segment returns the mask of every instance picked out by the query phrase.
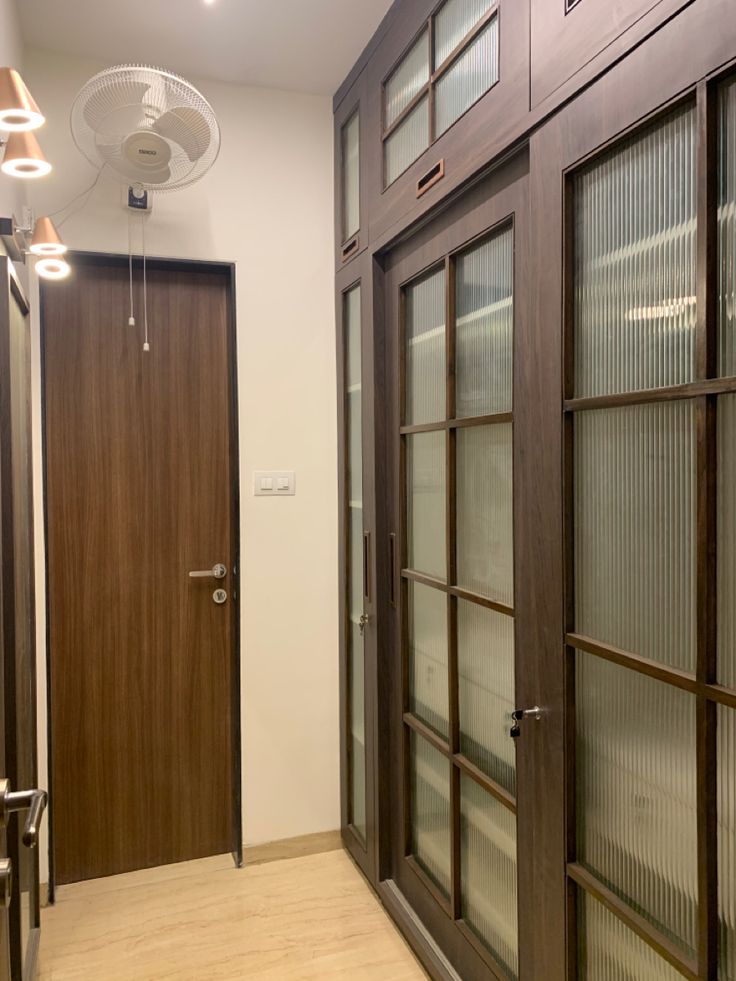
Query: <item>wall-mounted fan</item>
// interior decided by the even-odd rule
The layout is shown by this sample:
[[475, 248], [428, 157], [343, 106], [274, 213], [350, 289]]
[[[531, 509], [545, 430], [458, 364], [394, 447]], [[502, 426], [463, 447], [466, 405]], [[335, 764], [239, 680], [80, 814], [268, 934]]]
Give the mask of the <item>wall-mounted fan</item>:
[[216, 161], [220, 146], [220, 130], [214, 111], [198, 90], [180, 76], [155, 67], [129, 65], [109, 68], [92, 77], [76, 96], [71, 112], [71, 129], [76, 144], [85, 157], [98, 168], [103, 166], [125, 183], [160, 192], [180, 189], [200, 179]]

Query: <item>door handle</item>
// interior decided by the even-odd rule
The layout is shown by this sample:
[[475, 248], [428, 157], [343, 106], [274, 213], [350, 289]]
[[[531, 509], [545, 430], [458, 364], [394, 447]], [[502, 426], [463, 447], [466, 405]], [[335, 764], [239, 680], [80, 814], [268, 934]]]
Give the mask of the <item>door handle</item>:
[[524, 720], [531, 719], [536, 721], [540, 721], [544, 711], [537, 705], [529, 709], [517, 709], [512, 712], [512, 725], [509, 733], [512, 739], [516, 739], [520, 737], [521, 733], [521, 724]]
[[189, 571], [189, 578], [213, 578], [219, 580], [224, 579], [227, 574], [227, 569], [225, 565], [218, 563], [208, 570], [194, 571]]
[[0, 861], [0, 908], [9, 909], [12, 897], [12, 883], [13, 879], [12, 872], [12, 861], [8, 858], [2, 858]]
[[1, 779], [0, 784], [0, 826], [4, 827], [7, 823], [10, 814], [19, 811], [28, 810], [22, 838], [24, 845], [29, 848], [35, 847], [38, 842], [38, 834], [40, 822], [48, 799], [46, 791], [39, 789], [11, 792], [10, 783], [7, 779]]

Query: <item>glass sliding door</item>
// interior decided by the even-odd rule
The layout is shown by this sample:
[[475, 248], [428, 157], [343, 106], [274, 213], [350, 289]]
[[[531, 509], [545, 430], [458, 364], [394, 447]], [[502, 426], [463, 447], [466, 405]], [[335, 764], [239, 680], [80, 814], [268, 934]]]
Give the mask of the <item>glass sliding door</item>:
[[514, 225], [507, 220], [403, 283], [399, 289], [400, 487], [401, 529], [398, 603], [401, 622], [402, 701], [401, 728], [405, 844], [400, 856], [416, 888], [474, 954], [464, 977], [518, 977], [516, 750], [509, 729], [515, 702], [513, 479], [513, 407]]
[[[567, 282], [570, 286], [565, 413], [567, 460], [567, 650], [572, 743], [568, 745], [572, 807], [568, 872], [576, 926], [570, 939], [579, 978], [735, 978], [736, 781], [734, 636], [736, 509], [736, 361], [733, 356], [736, 169], [736, 87], [729, 81], [700, 88], [693, 99], [668, 112], [569, 176]], [[706, 225], [718, 232], [708, 239]]]

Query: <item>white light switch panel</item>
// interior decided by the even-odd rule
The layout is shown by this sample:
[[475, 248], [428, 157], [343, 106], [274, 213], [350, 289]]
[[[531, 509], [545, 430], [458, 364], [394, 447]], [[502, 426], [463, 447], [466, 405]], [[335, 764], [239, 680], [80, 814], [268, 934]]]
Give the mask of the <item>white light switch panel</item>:
[[296, 490], [295, 471], [255, 471], [254, 476], [254, 496], [295, 496]]

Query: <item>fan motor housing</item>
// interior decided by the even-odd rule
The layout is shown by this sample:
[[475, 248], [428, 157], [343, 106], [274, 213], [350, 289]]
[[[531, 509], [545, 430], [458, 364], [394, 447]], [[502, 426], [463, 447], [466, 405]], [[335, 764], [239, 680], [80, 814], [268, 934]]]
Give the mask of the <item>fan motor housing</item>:
[[161, 171], [167, 167], [171, 158], [171, 150], [167, 141], [159, 135], [150, 131], [138, 131], [131, 134], [125, 139], [122, 149], [124, 158], [128, 160], [130, 164], [147, 172]]

